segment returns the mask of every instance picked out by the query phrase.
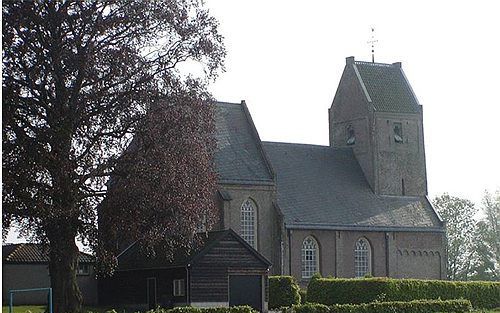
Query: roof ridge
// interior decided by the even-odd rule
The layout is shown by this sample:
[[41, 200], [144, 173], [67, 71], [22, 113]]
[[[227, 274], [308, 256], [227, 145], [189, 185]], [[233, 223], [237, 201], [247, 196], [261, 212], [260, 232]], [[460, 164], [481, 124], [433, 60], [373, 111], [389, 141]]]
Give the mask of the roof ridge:
[[350, 147], [334, 147], [327, 145], [312, 144], [300, 143], [295, 143], [279, 142], [267, 141], [263, 141], [263, 144], [268, 145], [288, 145], [309, 147], [314, 148], [320, 149], [324, 148], [334, 150], [349, 151], [353, 149]]
[[327, 145], [312, 144], [304, 143], [282, 142], [274, 141], [262, 141], [263, 143], [268, 144], [275, 144], [292, 145], [302, 145], [306, 146], [323, 147], [331, 147]]
[[359, 65], [365, 65], [374, 66], [387, 67], [398, 68], [400, 67], [394, 64], [388, 63], [369, 62], [367, 61], [355, 61], [354, 64]]

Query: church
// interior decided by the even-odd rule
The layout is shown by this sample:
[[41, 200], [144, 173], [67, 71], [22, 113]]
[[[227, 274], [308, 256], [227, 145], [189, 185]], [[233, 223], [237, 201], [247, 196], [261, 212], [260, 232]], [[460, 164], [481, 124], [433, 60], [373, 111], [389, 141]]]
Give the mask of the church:
[[338, 88], [328, 113], [329, 129], [329, 146], [261, 141], [245, 101], [238, 103], [216, 102], [217, 151], [216, 156], [216, 169], [219, 176], [218, 187], [218, 200], [223, 228], [235, 230], [247, 243], [272, 262], [271, 274], [293, 275], [304, 286], [316, 272], [324, 276], [343, 277], [362, 277], [369, 276], [403, 278], [445, 279], [446, 259], [444, 224], [427, 197], [427, 182], [422, 109], [403, 71], [401, 63], [387, 64], [357, 61], [352, 57], [348, 57]]

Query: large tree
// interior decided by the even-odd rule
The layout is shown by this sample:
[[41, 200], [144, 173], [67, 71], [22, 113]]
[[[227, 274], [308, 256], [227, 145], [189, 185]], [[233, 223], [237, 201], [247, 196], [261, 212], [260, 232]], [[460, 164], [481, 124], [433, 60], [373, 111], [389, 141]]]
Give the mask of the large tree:
[[493, 193], [493, 194], [487, 191], [484, 194], [481, 207], [483, 215], [482, 219], [477, 223], [474, 235], [475, 248], [474, 269], [474, 279], [487, 280], [500, 280], [500, 190]]
[[[3, 39], [3, 127], [3, 235], [13, 225], [17, 225], [23, 235], [48, 243], [50, 250], [49, 268], [56, 312], [75, 312], [81, 309], [81, 296], [76, 283], [75, 270], [78, 254], [75, 238], [79, 236], [92, 242], [97, 242], [96, 205], [105, 197], [107, 180], [117, 161], [136, 131], [164, 131], [161, 127], [153, 128], [153, 111], [165, 116], [169, 123], [180, 123], [198, 115], [185, 113], [199, 109], [208, 99], [202, 83], [185, 80], [176, 68], [180, 62], [192, 60], [202, 65], [205, 74], [204, 79], [213, 79], [222, 67], [225, 54], [222, 38], [218, 33], [216, 20], [195, 0], [121, 1], [92, 0], [86, 1], [4, 1], [2, 7]], [[192, 127], [187, 130], [206, 136], [210, 133], [210, 124], [205, 124], [208, 129]], [[210, 158], [210, 148], [199, 149], [201, 158]], [[182, 109], [174, 109], [185, 99], [191, 103]], [[187, 153], [191, 154], [196, 148], [177, 151], [180, 157]], [[183, 143], [189, 147], [195, 137], [191, 136]], [[189, 209], [182, 217], [192, 216], [197, 212]], [[203, 160], [197, 163], [207, 167], [211, 161]], [[208, 170], [207, 182], [212, 182], [213, 178]], [[200, 197], [205, 197], [207, 193], [202, 187]], [[194, 140], [195, 146], [200, 147], [200, 141]], [[113, 260], [112, 255], [103, 260]], [[183, 165], [194, 164], [194, 160]]]
[[472, 202], [466, 199], [451, 196], [446, 193], [432, 200], [434, 205], [446, 224], [448, 267], [448, 278], [452, 280], [469, 280], [472, 274], [472, 264], [474, 253], [473, 240], [473, 236], [475, 228], [475, 223], [474, 216], [477, 210]]

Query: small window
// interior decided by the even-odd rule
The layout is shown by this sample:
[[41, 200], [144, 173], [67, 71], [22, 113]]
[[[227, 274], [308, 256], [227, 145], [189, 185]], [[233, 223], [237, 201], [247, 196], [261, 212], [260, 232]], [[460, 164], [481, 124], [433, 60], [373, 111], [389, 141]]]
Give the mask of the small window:
[[78, 263], [77, 271], [77, 275], [90, 275], [90, 265], [85, 263]]
[[349, 125], [347, 128], [347, 137], [346, 144], [349, 145], [354, 145], [355, 143], [355, 131], [352, 125]]
[[394, 137], [394, 141], [397, 143], [403, 143], [403, 137], [402, 124], [398, 122], [397, 122], [395, 123], [394, 124], [394, 129], [393, 127]]
[[173, 295], [176, 296], [184, 296], [185, 294], [185, 280], [183, 279], [176, 279], [178, 280], [173, 280]]

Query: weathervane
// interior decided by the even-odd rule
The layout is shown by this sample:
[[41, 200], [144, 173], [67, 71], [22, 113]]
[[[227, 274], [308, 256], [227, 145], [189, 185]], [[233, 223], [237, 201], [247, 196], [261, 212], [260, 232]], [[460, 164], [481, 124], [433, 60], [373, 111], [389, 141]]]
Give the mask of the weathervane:
[[372, 44], [371, 45], [372, 59], [372, 63], [376, 63], [374, 61], [374, 44], [379, 41], [377, 40], [375, 40], [374, 31], [375, 31], [374, 27], [371, 27], [371, 40], [366, 43]]

